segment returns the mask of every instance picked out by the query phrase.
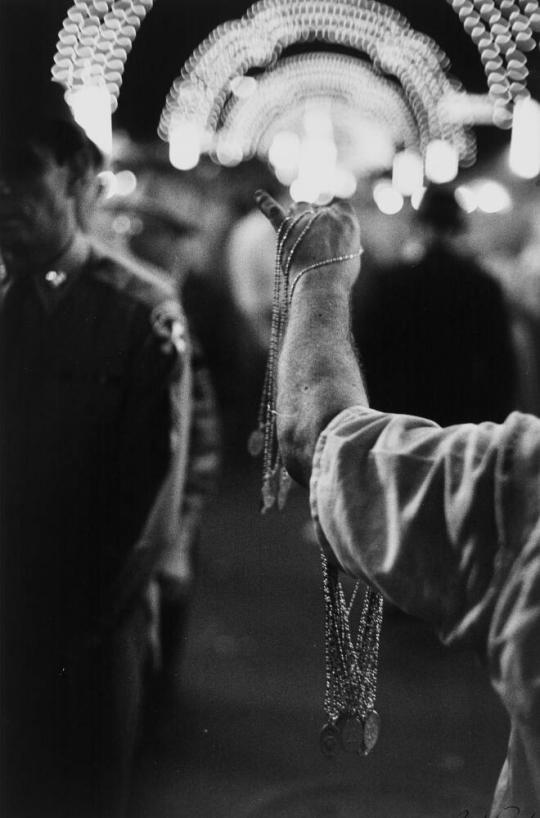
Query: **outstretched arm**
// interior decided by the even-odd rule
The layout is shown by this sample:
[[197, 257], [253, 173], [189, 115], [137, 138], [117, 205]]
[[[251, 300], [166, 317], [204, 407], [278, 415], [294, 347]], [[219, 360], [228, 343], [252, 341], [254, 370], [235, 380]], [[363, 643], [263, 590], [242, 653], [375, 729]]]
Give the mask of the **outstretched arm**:
[[[333, 261], [301, 276], [296, 284], [289, 310], [288, 324], [279, 363], [277, 403], [277, 429], [280, 448], [287, 470], [297, 482], [307, 486], [311, 473], [313, 455], [318, 437], [332, 418], [347, 407], [360, 404], [367, 405], [367, 398], [350, 331], [349, 304], [351, 289], [358, 273], [358, 257], [342, 261]], [[360, 233], [357, 219], [348, 203], [340, 202], [320, 209], [316, 222], [298, 247], [291, 270], [291, 280], [293, 284], [300, 271], [314, 263], [356, 253], [360, 247]], [[277, 231], [286, 213], [267, 193], [261, 191], [255, 196], [258, 205]], [[297, 226], [288, 237], [285, 252], [294, 245], [301, 228]]]

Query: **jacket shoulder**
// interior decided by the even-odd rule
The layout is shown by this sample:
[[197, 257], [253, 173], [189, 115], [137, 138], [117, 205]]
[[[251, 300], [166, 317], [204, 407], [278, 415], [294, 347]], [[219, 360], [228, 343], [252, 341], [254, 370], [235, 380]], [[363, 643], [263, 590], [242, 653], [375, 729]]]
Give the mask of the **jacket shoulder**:
[[178, 298], [171, 283], [167, 279], [165, 275], [158, 270], [140, 263], [134, 259], [95, 245], [92, 249], [90, 269], [94, 279], [107, 286], [116, 293], [141, 304], [151, 310], [165, 301], [172, 301], [177, 303], [180, 310]]
[[137, 260], [116, 253], [96, 244], [92, 249], [90, 264], [90, 274], [93, 279], [108, 290], [116, 300], [129, 304], [150, 327], [161, 343], [164, 350], [174, 348], [181, 354], [186, 353], [188, 332], [186, 319], [179, 299], [172, 285], [163, 273], [156, 269], [137, 262]]

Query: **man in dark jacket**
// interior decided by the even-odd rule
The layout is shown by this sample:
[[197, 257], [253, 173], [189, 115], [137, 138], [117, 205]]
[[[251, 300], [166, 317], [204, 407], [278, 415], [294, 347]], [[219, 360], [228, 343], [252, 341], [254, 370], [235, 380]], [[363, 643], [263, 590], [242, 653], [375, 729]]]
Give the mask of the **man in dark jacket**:
[[445, 186], [431, 186], [425, 193], [414, 223], [415, 243], [411, 242], [409, 256], [381, 269], [365, 263], [353, 290], [353, 332], [362, 356], [368, 393], [373, 404], [382, 410], [421, 415], [444, 425], [485, 420], [503, 421], [515, 405], [516, 370], [508, 315], [500, 286], [465, 248], [465, 214], [455, 198], [453, 191]]
[[152, 623], [147, 594], [152, 573], [177, 531], [181, 485], [176, 466], [181, 454], [178, 443], [178, 390], [188, 344], [182, 312], [173, 292], [156, 279], [96, 249], [80, 229], [80, 208], [94, 182], [95, 149], [72, 119], [60, 87], [51, 84], [37, 96], [31, 119], [18, 111], [3, 120], [0, 138], [0, 250], [3, 262], [0, 316], [0, 494], [1, 748], [1, 814], [14, 818], [115, 817], [123, 815], [146, 666], [151, 655]]

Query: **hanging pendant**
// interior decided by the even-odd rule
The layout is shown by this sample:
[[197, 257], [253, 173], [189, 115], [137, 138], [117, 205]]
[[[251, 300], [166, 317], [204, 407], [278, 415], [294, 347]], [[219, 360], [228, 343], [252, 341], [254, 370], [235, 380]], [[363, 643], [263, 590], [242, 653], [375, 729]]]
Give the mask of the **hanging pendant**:
[[337, 726], [331, 722], [327, 722], [321, 730], [319, 740], [322, 754], [328, 758], [335, 758], [340, 750], [340, 732]]
[[280, 511], [284, 509], [289, 492], [292, 484], [292, 480], [286, 469], [282, 465], [279, 469], [279, 482], [277, 498], [277, 504]]
[[381, 720], [379, 715], [374, 709], [368, 712], [364, 721], [363, 729], [364, 733], [364, 747], [363, 749], [364, 755], [367, 755], [373, 748], [377, 742], [380, 732]]
[[276, 498], [275, 491], [273, 485], [272, 474], [264, 475], [261, 493], [261, 513], [265, 513], [271, 509], [274, 506]]
[[248, 441], [247, 448], [249, 454], [253, 457], [257, 457], [261, 455], [263, 451], [264, 443], [264, 433], [263, 428], [259, 427], [250, 434]]

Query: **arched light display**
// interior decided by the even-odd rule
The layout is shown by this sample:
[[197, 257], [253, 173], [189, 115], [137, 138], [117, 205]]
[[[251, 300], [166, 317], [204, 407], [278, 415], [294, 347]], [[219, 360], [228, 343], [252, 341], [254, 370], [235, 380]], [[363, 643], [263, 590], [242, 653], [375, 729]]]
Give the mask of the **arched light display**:
[[514, 105], [517, 100], [528, 97], [527, 80], [529, 75], [528, 56], [537, 49], [540, 30], [540, 6], [538, 0], [447, 0], [458, 15], [466, 31], [478, 48], [486, 76], [490, 96], [494, 105], [493, 122], [500, 127], [511, 127]]
[[272, 161], [271, 150], [277, 136], [283, 132], [301, 134], [306, 110], [327, 104], [333, 128], [343, 132], [340, 142], [353, 141], [358, 137], [362, 124], [370, 121], [383, 126], [391, 142], [393, 153], [399, 146], [413, 147], [423, 142], [427, 143], [431, 135], [427, 132], [421, 134], [412, 112], [398, 86], [385, 78], [368, 64], [351, 57], [329, 53], [318, 53], [285, 58], [272, 70], [265, 72], [256, 82], [256, 93], [244, 98], [233, 93], [223, 112], [223, 124], [216, 134], [217, 154], [248, 156], [256, 153]]
[[75, 117], [95, 141], [108, 153], [112, 141], [111, 124], [111, 113], [116, 110], [125, 63], [140, 25], [155, 0], [76, 0], [68, 11], [59, 34], [51, 77], [66, 88], [68, 101], [72, 107]]
[[[220, 26], [201, 44], [186, 63], [168, 96], [159, 127], [160, 136], [173, 144], [181, 144], [189, 127], [191, 141], [198, 139], [198, 150], [219, 153], [221, 132], [224, 138], [232, 132], [235, 117], [253, 130], [244, 134], [242, 152], [261, 142], [260, 123], [281, 115], [285, 106], [279, 97], [286, 98], [294, 83], [297, 100], [309, 94], [310, 78], [299, 59], [279, 62], [284, 51], [291, 46], [316, 41], [355, 52], [372, 67], [361, 75], [362, 87], [356, 90], [355, 104], [360, 106], [364, 88], [367, 107], [378, 77], [382, 104], [377, 108], [381, 119], [388, 118], [384, 111], [384, 99], [390, 100], [389, 109], [395, 108], [396, 91], [382, 81], [385, 75], [401, 87], [403, 97], [414, 121], [417, 147], [423, 152], [432, 139], [444, 139], [454, 146], [462, 164], [470, 164], [475, 158], [475, 142], [471, 132], [461, 123], [446, 121], [439, 111], [438, 101], [460, 85], [447, 76], [448, 58], [431, 39], [413, 29], [404, 17], [395, 10], [374, 0], [262, 0], [252, 6], [242, 18]], [[354, 95], [353, 86], [359, 75], [348, 81], [344, 70], [339, 81], [343, 87], [340, 93], [328, 83], [324, 93], [332, 100], [337, 97], [345, 107]], [[243, 88], [245, 78], [257, 83], [257, 94], [243, 94], [241, 107], [234, 92]], [[400, 111], [397, 127], [404, 125], [402, 142], [406, 144], [411, 133], [410, 118]], [[311, 56], [311, 70], [321, 61], [329, 60], [328, 56], [314, 52]], [[268, 85], [266, 108], [257, 101], [260, 93]], [[257, 116], [249, 116], [251, 106], [257, 110]]]

